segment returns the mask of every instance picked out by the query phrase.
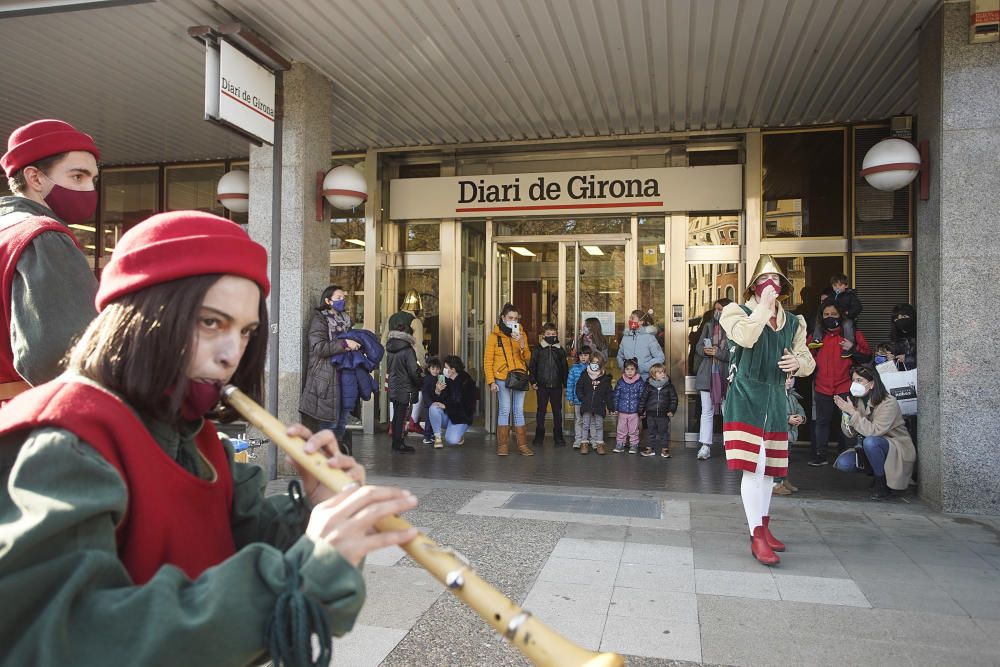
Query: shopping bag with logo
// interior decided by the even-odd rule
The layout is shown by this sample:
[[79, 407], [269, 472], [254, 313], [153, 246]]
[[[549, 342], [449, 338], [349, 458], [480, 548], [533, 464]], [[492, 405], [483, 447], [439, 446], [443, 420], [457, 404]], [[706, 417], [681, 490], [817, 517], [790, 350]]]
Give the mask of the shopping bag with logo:
[[917, 384], [917, 368], [901, 371], [880, 373], [881, 379], [887, 390], [898, 402], [904, 416], [913, 416], [917, 414], [917, 401], [918, 397]]

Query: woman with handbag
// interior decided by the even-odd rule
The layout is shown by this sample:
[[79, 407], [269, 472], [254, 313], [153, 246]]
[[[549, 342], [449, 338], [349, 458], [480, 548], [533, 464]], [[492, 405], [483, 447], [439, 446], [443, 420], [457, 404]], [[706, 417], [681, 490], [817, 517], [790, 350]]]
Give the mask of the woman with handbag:
[[524, 410], [525, 393], [529, 387], [528, 364], [531, 355], [526, 336], [520, 326], [518, 309], [509, 303], [503, 306], [497, 322], [486, 343], [484, 355], [484, 374], [491, 391], [498, 395], [497, 454], [502, 457], [508, 455], [512, 411], [515, 437], [519, 454], [532, 457], [534, 453], [527, 444]]
[[905, 491], [911, 478], [916, 458], [916, 451], [905, 425], [900, 408], [896, 400], [885, 388], [878, 373], [869, 364], [852, 368], [851, 401], [834, 396], [837, 407], [843, 412], [842, 429], [846, 437], [861, 438], [864, 452], [875, 478], [871, 499], [878, 500], [891, 497], [893, 490]]

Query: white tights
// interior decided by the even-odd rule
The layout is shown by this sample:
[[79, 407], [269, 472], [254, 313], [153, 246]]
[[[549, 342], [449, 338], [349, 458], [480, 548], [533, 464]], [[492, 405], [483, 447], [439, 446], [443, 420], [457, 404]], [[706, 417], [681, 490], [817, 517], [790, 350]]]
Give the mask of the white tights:
[[769, 509], [773, 487], [773, 476], [764, 476], [765, 464], [765, 450], [762, 444], [759, 454], [755, 472], [744, 470], [741, 485], [741, 495], [751, 535], [755, 528], [762, 525], [762, 518], [769, 515]]

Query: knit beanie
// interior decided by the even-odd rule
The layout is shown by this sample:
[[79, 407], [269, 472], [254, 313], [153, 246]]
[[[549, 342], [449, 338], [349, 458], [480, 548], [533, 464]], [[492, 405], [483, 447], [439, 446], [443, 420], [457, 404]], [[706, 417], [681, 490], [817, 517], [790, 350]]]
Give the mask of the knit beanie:
[[91, 136], [78, 131], [70, 124], [59, 120], [46, 119], [33, 122], [16, 129], [10, 136], [8, 142], [8, 151], [0, 158], [0, 162], [8, 177], [27, 166], [31, 165], [40, 160], [51, 156], [72, 151], [86, 151], [94, 155], [95, 159], [100, 160], [100, 154]]
[[96, 300], [98, 312], [118, 297], [155, 285], [192, 276], [211, 274], [229, 274], [246, 278], [258, 284], [266, 297], [270, 293], [267, 272], [267, 252], [264, 247], [250, 239], [249, 235], [236, 223], [212, 214], [199, 211], [174, 211], [154, 215], [123, 234], [102, 274]]

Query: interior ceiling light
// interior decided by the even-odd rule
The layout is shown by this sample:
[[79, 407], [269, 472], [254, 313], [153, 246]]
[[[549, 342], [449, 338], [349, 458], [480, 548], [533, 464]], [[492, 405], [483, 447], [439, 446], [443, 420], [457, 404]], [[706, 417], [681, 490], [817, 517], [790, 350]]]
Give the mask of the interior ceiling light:
[[602, 249], [598, 246], [590, 245], [584, 245], [583, 248], [589, 255], [596, 256], [602, 256], [605, 254]]
[[526, 257], [534, 257], [537, 255], [524, 247], [515, 246], [511, 246], [509, 249], [519, 255]]
[[359, 239], [345, 239], [345, 242], [348, 243], [363, 247], [366, 245], [364, 241]]

